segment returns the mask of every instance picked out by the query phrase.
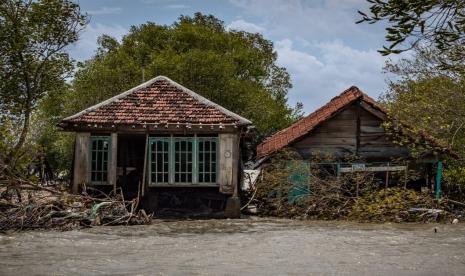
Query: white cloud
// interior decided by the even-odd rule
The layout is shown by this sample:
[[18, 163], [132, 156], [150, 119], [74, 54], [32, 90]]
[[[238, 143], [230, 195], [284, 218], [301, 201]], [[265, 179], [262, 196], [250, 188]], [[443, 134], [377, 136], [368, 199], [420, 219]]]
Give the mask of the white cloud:
[[310, 72], [314, 72], [323, 69], [324, 64], [319, 61], [316, 57], [311, 55], [304, 52], [298, 51], [293, 48], [293, 42], [289, 39], [283, 39], [285, 40], [277, 41], [275, 44], [276, 51], [278, 52], [278, 63], [292, 71], [292, 73], [299, 75], [302, 74], [306, 74]]
[[242, 19], [237, 20], [231, 22], [231, 23], [227, 25], [227, 29], [230, 30], [235, 30], [244, 31], [252, 33], [262, 33], [265, 29], [262, 27], [256, 24], [249, 22], [246, 21]]
[[[173, 4], [173, 1], [171, 0], [139, 0], [144, 4], [155, 4], [163, 8], [174, 9], [183, 9], [190, 8], [190, 6], [189, 5], [181, 4]], [[171, 3], [172, 4], [167, 4], [167, 3]]]
[[381, 44], [384, 40], [384, 33], [380, 31], [384, 27], [380, 24], [371, 25], [354, 23], [360, 18], [356, 10], [365, 10], [367, 6], [366, 0], [325, 0], [315, 1], [293, 0], [230, 0], [230, 2], [241, 9], [245, 15], [257, 18], [263, 23], [267, 30], [268, 35], [282, 38], [287, 37], [295, 38], [299, 37], [308, 41], [323, 41], [338, 38], [355, 45], [363, 45], [360, 47], [381, 47]]
[[376, 99], [383, 90], [385, 86], [384, 76], [380, 73], [384, 64], [386, 58], [381, 56], [374, 50], [361, 51], [349, 47], [338, 41], [322, 43], [317, 46], [322, 54], [318, 57], [309, 53], [296, 49], [293, 42], [289, 39], [285, 39], [275, 43], [279, 65], [286, 67], [291, 76], [292, 80], [294, 86], [289, 95], [291, 105], [298, 101], [303, 102], [306, 113], [311, 112], [328, 101], [333, 97], [337, 95], [350, 86], [355, 85]]
[[97, 10], [92, 10], [86, 11], [88, 14], [93, 15], [104, 15], [113, 14], [117, 14], [121, 13], [122, 9], [121, 7], [109, 7], [103, 6], [105, 7], [101, 7]]
[[290, 74], [293, 86], [289, 93], [290, 105], [300, 100], [304, 105], [305, 111], [310, 112], [322, 105], [350, 86], [355, 85], [375, 98], [386, 89], [385, 75], [381, 73], [386, 59], [376, 51], [384, 44], [384, 25], [380, 24], [371, 25], [354, 23], [360, 18], [356, 10], [366, 10], [368, 3], [364, 0], [322, 0], [316, 1], [294, 0], [229, 0], [242, 11], [241, 17], [254, 22], [261, 22], [260, 27], [264, 29], [267, 38], [275, 41], [275, 48], [278, 54], [278, 64], [285, 67]]
[[86, 60], [91, 58], [95, 52], [97, 48], [97, 40], [100, 35], [104, 34], [109, 35], [116, 38], [120, 40], [123, 36], [123, 35], [127, 34], [128, 30], [119, 25], [115, 25], [93, 24], [89, 24], [81, 34], [81, 36], [78, 42], [70, 47], [69, 51], [71, 56], [75, 59], [81, 61]]
[[165, 8], [172, 9], [185, 9], [190, 7], [191, 6], [180, 4], [170, 4], [172, 5], [168, 5], [164, 6]]

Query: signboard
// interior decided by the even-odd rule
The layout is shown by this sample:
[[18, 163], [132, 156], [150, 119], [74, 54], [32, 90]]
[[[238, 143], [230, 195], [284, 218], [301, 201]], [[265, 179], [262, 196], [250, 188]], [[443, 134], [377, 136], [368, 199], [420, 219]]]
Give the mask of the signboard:
[[355, 163], [353, 164], [352, 165], [352, 170], [355, 171], [360, 171], [364, 169], [365, 169], [365, 164], [361, 163]]
[[407, 166], [384, 166], [370, 167], [366, 167], [365, 164], [354, 164], [350, 167], [341, 167], [340, 170], [341, 173], [352, 172], [362, 171], [367, 172], [378, 172], [397, 171], [403, 171], [407, 169]]

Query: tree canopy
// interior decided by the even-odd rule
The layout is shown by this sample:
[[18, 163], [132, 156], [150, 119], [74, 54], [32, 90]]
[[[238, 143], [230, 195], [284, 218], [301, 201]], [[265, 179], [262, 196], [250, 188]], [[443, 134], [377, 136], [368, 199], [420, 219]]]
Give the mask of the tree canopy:
[[19, 156], [29, 133], [31, 117], [40, 100], [63, 85], [73, 68], [65, 47], [76, 41], [79, 33], [86, 24], [86, 16], [81, 13], [78, 5], [68, 0], [44, 0], [36, 1], [14, 0], [5, 0], [0, 2], [0, 135], [0, 146], [7, 152], [5, 158], [12, 162]]
[[385, 46], [379, 51], [384, 55], [399, 53], [413, 48], [417, 46], [425, 46], [438, 49], [440, 54], [445, 57], [441, 60], [441, 67], [458, 71], [465, 72], [464, 62], [465, 62], [464, 46], [465, 42], [465, 1], [461, 0], [367, 0], [370, 4], [369, 12], [358, 11], [362, 17], [357, 23], [365, 22], [371, 24], [377, 23], [383, 21], [387, 24], [386, 31], [386, 40], [389, 46]]
[[253, 121], [260, 133], [265, 135], [285, 127], [301, 115], [301, 104], [294, 108], [287, 105], [287, 94], [291, 86], [290, 78], [285, 69], [276, 64], [277, 55], [271, 42], [259, 34], [230, 30], [226, 29], [223, 22], [213, 16], [197, 13], [192, 16], [182, 16], [171, 25], [159, 25], [152, 22], [132, 27], [121, 43], [109, 36], [99, 37], [99, 49], [92, 59], [81, 64], [72, 85], [72, 91], [69, 95], [66, 113], [71, 114], [124, 91], [158, 75], [164, 75], [197, 92], [220, 105]]
[[[395, 64], [389, 62], [386, 67], [387, 71], [396, 75], [396, 79], [389, 83], [389, 89], [383, 97], [389, 114], [393, 119], [402, 121], [412, 127], [414, 131], [425, 132], [432, 135], [457, 153], [461, 159], [465, 158], [465, 79], [463, 75], [452, 73], [442, 70], [437, 70], [438, 50], [427, 47], [416, 47], [412, 58], [402, 60]], [[449, 160], [445, 173], [448, 186], [463, 188], [465, 184], [465, 169], [459, 160]]]

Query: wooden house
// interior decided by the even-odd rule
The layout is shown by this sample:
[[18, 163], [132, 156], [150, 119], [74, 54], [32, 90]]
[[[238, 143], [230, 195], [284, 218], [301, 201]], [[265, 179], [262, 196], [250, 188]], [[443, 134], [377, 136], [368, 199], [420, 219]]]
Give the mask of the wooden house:
[[[336, 173], [358, 170], [384, 171], [407, 170], [406, 166], [389, 166], [389, 162], [398, 159], [410, 159], [411, 155], [408, 147], [399, 145], [386, 131], [382, 124], [388, 119], [386, 111], [381, 105], [357, 88], [353, 86], [346, 90], [326, 104], [312, 113], [288, 127], [275, 133], [263, 141], [257, 148], [257, 159], [262, 161], [281, 149], [289, 148], [298, 153], [303, 160], [308, 160], [317, 154], [324, 154], [332, 156], [338, 166]], [[406, 125], [399, 123], [402, 130], [402, 135], [413, 141], [430, 145], [433, 150], [427, 152], [413, 162], [426, 164], [422, 173], [424, 177], [423, 182], [430, 186], [434, 183], [440, 185], [443, 155], [455, 155], [448, 148], [443, 146], [431, 137], [425, 134], [416, 134], [421, 137], [413, 137], [412, 133]], [[364, 163], [348, 164], [342, 165], [348, 156], [364, 159]], [[368, 169], [368, 164], [378, 164], [378, 166], [372, 166]]]
[[84, 184], [107, 190], [115, 189], [120, 186], [127, 197], [141, 196], [146, 199], [145, 205], [156, 208], [160, 200], [158, 192], [168, 193], [182, 190], [190, 195], [215, 194], [224, 195], [226, 215], [230, 217], [239, 216], [238, 185], [240, 174], [240, 149], [242, 138], [252, 125], [250, 121], [222, 107], [168, 78], [163, 76], [158, 76], [138, 86], [62, 120], [59, 126], [66, 131], [76, 132], [72, 186], [75, 193]]

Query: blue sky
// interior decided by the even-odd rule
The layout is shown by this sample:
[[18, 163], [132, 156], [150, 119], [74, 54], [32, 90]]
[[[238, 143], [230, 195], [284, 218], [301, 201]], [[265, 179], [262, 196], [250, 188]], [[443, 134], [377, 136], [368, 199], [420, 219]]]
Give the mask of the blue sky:
[[264, 37], [274, 42], [275, 48], [278, 54], [278, 64], [285, 67], [291, 75], [293, 86], [289, 93], [289, 102], [292, 106], [298, 101], [302, 102], [306, 113], [311, 112], [351, 85], [355, 85], [376, 99], [386, 88], [386, 75], [381, 72], [386, 59], [376, 51], [384, 44], [384, 25], [354, 24], [358, 18], [357, 10], [367, 10], [368, 5], [365, 0], [217, 0], [193, 1], [180, 0], [78, 0], [82, 10], [90, 15], [90, 23], [82, 34], [79, 42], [69, 50], [75, 60], [85, 60], [92, 56], [96, 48], [97, 37], [102, 34], [108, 34], [119, 39], [128, 32], [131, 25], [137, 25], [150, 21], [160, 24], [171, 24], [181, 15], [191, 15], [196, 12], [211, 14], [224, 21], [228, 28], [262, 33]]

